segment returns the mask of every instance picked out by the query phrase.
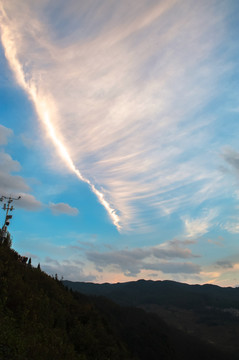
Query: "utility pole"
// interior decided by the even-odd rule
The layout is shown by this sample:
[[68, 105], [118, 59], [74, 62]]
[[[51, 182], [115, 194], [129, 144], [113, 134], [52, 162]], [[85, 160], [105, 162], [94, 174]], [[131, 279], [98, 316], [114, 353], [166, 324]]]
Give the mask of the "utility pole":
[[7, 237], [7, 227], [8, 227], [10, 223], [9, 220], [12, 219], [12, 215], [9, 215], [9, 211], [13, 211], [14, 209], [13, 205], [10, 204], [15, 200], [18, 200], [22, 197], [20, 196], [17, 198], [2, 196], [0, 198], [1, 203], [2, 202], [4, 202], [3, 207], [2, 209], [7, 212], [6, 213], [5, 220], [1, 230], [1, 237], [3, 238]]

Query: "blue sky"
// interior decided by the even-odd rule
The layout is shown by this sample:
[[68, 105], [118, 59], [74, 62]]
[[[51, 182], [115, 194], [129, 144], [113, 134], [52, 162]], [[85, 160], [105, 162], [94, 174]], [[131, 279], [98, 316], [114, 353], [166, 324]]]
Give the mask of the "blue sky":
[[170, 279], [192, 283], [214, 283], [223, 286], [238, 286], [239, 256], [239, 195], [238, 94], [239, 67], [238, 22], [239, 4], [236, 0], [220, 1], [166, 0], [108, 1], [32, 1], [0, 0], [0, 165], [0, 195], [20, 195], [9, 230], [13, 237], [13, 247], [23, 255], [31, 256], [33, 264], [41, 263], [41, 267], [50, 274], [57, 274], [71, 280], [102, 282], [126, 281], [140, 279]]

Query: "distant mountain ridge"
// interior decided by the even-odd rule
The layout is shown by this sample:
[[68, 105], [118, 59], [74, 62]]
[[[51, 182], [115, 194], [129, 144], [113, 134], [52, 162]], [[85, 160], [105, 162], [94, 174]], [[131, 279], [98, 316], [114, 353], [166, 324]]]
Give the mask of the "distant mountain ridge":
[[113, 284], [107, 283], [100, 284], [84, 282], [73, 282], [67, 280], [63, 281], [64, 285], [74, 290], [90, 295], [106, 296], [120, 305], [139, 306], [139, 305], [152, 303], [162, 305], [173, 305], [193, 308], [204, 305], [208, 306], [227, 307], [239, 308], [239, 288], [225, 287], [227, 288], [220, 287], [216, 285], [207, 284], [203, 285], [189, 285], [189, 284], [166, 280], [162, 281], [145, 280], [141, 279], [141, 280], [122, 283], [117, 283]]
[[231, 349], [239, 351], [238, 339], [239, 337], [239, 288], [235, 288], [229, 287], [225, 288], [210, 284], [200, 285], [192, 285], [171, 281], [138, 280], [131, 282], [111, 284], [107, 283], [101, 284], [64, 281], [65, 286], [87, 295], [104, 296], [117, 303], [122, 306], [131, 306], [144, 309], [145, 311], [157, 314], [162, 319], [170, 326], [183, 331], [188, 334], [192, 334], [198, 338], [217, 345], [222, 349]]

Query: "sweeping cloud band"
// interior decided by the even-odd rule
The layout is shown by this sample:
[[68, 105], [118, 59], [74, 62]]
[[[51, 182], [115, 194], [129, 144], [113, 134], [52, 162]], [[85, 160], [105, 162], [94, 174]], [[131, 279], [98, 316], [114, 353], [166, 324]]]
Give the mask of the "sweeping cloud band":
[[60, 139], [60, 137], [51, 121], [54, 106], [52, 101], [47, 97], [40, 94], [32, 78], [31, 81], [27, 81], [21, 64], [18, 59], [14, 36], [11, 32], [11, 28], [7, 25], [8, 21], [8, 18], [3, 8], [2, 3], [0, 9], [1, 31], [2, 35], [1, 37], [3, 46], [5, 51], [5, 55], [13, 72], [14, 72], [16, 79], [21, 87], [27, 92], [34, 104], [35, 108], [40, 120], [42, 121], [49, 136], [53, 142], [62, 158], [71, 171], [82, 181], [88, 184], [95, 195], [106, 210], [115, 226], [120, 230], [119, 218], [115, 211], [105, 199], [103, 193], [96, 189], [94, 185], [86, 178], [81, 173], [76, 167], [73, 162], [66, 147]]
[[[142, 0], [114, 2], [101, 1], [98, 5], [70, 0], [69, 4], [63, 4], [59, 7], [57, 1], [24, 1], [19, 4], [15, 1], [0, 0], [1, 28], [2, 43], [10, 66], [18, 82], [30, 97], [47, 135], [70, 170], [82, 181], [87, 183], [107, 212], [112, 222], [119, 229], [146, 229], [160, 217], [174, 213], [180, 209], [186, 212], [190, 206], [199, 206], [206, 200], [216, 198], [224, 190], [223, 177], [216, 164], [221, 148], [214, 140], [218, 134], [211, 131], [217, 120], [214, 115], [206, 110], [221, 94], [220, 82], [228, 68], [224, 66], [224, 56], [218, 57], [219, 46], [223, 41], [227, 28], [225, 21], [226, 7], [223, 12], [215, 0], [201, 2], [168, 0], [146, 2]], [[208, 151], [214, 143], [216, 148]]]

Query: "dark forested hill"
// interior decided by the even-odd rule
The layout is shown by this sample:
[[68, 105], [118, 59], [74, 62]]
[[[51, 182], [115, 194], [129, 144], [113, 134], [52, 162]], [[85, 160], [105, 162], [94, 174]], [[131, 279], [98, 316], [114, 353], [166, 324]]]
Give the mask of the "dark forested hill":
[[103, 297], [86, 296], [69, 290], [58, 280], [49, 276], [37, 268], [25, 263], [15, 251], [4, 245], [0, 245], [0, 360], [7, 360], [64, 360], [157, 360], [202, 359], [219, 360], [230, 356], [230, 359], [237, 358], [229, 351], [225, 352], [185, 334], [169, 326], [157, 316], [148, 313], [141, 309], [133, 307], [122, 307]]
[[112, 284], [100, 284], [76, 282], [64, 281], [65, 285], [77, 291], [87, 294], [104, 296], [121, 305], [141, 308], [151, 313], [155, 313], [169, 325], [181, 330], [185, 333], [193, 335], [206, 342], [214, 344], [221, 349], [231, 349], [235, 352], [239, 350], [238, 340], [239, 336], [239, 288], [224, 288], [213, 285], [191, 285], [170, 281], [152, 281], [138, 280], [140, 281]]
[[14, 360], [29, 359], [55, 360], [94, 359], [133, 359], [122, 340], [116, 336], [106, 321], [89, 298], [80, 294], [74, 294], [63, 286], [60, 281], [47, 275], [39, 269], [23, 263], [16, 252], [1, 244], [0, 249], [0, 359]]

